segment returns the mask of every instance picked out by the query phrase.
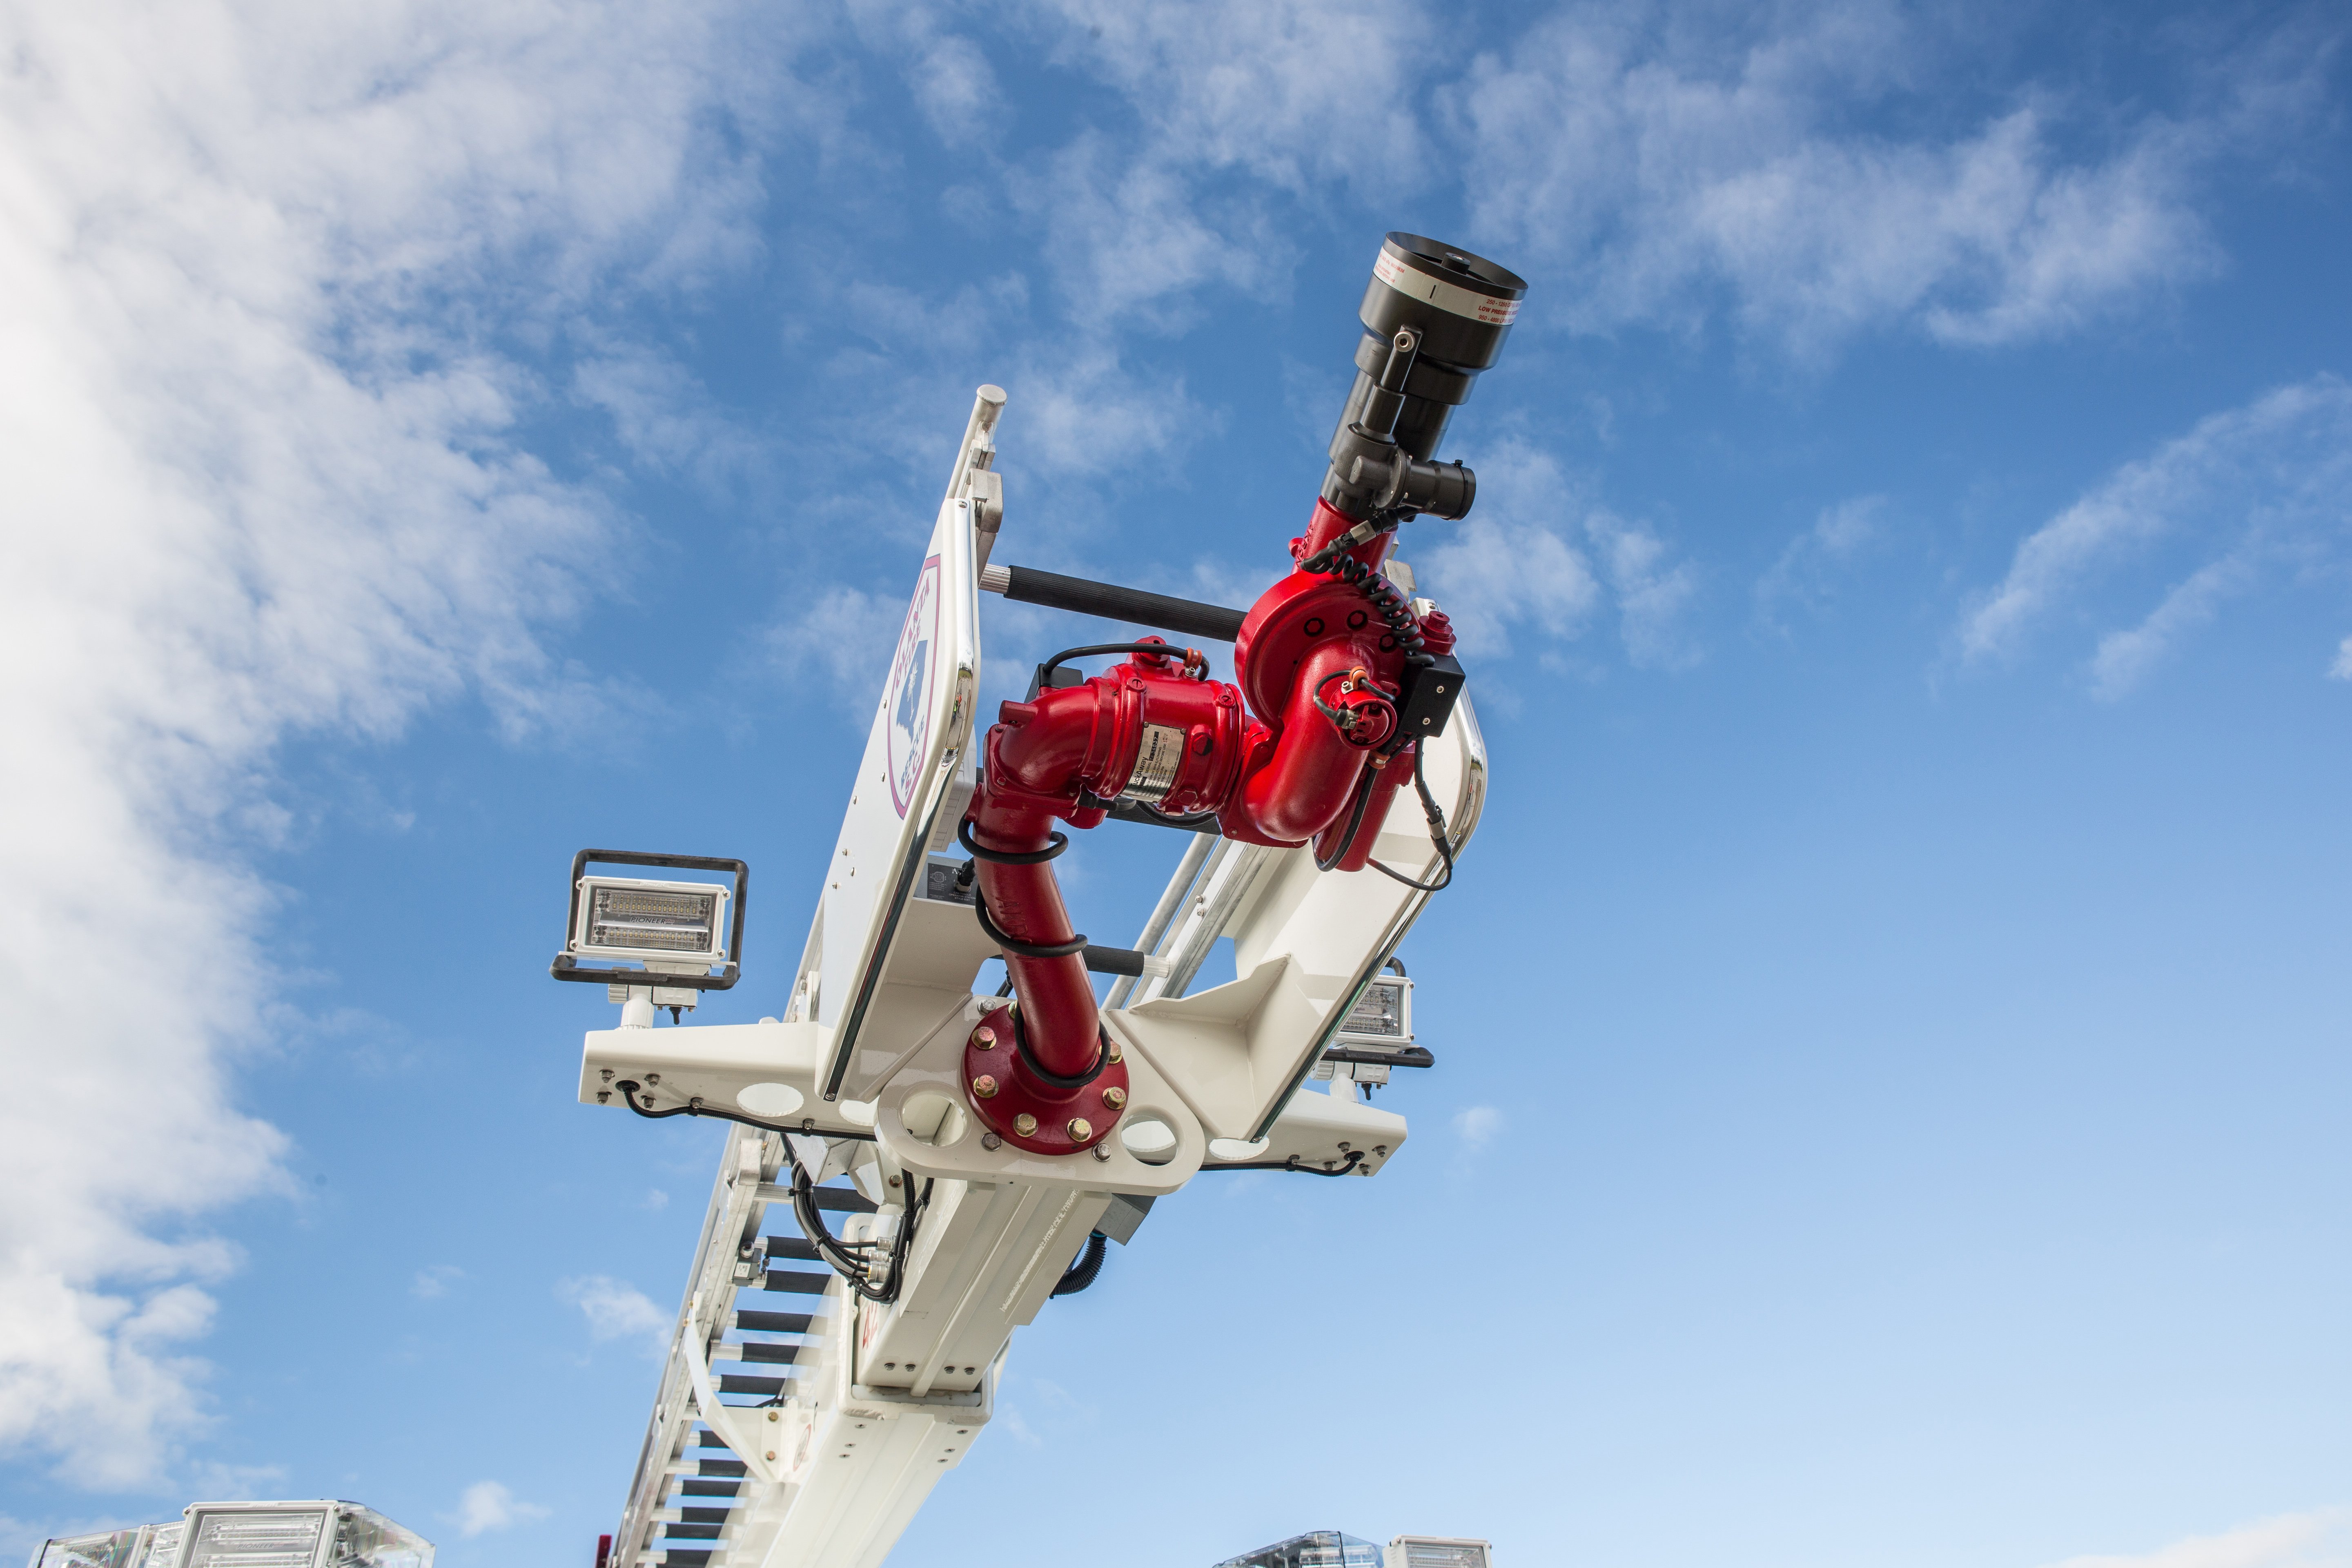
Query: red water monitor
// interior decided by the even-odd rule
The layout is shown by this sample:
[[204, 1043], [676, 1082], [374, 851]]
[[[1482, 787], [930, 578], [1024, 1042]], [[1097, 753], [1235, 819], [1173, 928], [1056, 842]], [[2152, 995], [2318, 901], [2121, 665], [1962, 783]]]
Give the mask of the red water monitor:
[[1004, 953], [1016, 1003], [982, 1021], [966, 1051], [966, 1079], [974, 1112], [1000, 1136], [1035, 1153], [1074, 1154], [1108, 1135], [1126, 1098], [1126, 1068], [1101, 1024], [1091, 982], [1051, 864], [1069, 842], [1055, 824], [1091, 829], [1120, 801], [1175, 817], [1213, 818], [1223, 836], [1255, 845], [1311, 846], [1323, 869], [1360, 869], [1396, 792], [1416, 775], [1419, 739], [1438, 734], [1463, 683], [1444, 616], [1416, 614], [1383, 570], [1401, 523], [1423, 512], [1458, 520], [1475, 500], [1475, 476], [1434, 456], [1451, 414], [1499, 354], [1527, 289], [1521, 279], [1481, 258], [1421, 237], [1392, 232], [1383, 244], [1360, 311], [1357, 375], [1330, 447], [1328, 472], [1305, 532], [1290, 543], [1294, 570], [1266, 590], [1247, 614], [1235, 642], [1236, 685], [1207, 679], [1202, 656], [1156, 640], [1075, 651], [1127, 653], [1125, 661], [1076, 686], [1043, 686], [1027, 701], [1005, 702], [985, 742], [982, 776], [959, 836], [976, 861], [980, 917]]

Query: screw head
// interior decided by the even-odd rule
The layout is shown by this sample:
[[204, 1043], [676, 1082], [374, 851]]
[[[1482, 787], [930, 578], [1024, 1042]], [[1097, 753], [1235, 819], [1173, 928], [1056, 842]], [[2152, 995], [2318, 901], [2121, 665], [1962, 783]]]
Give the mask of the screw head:
[[992, 1098], [998, 1091], [999, 1084], [992, 1075], [983, 1074], [975, 1077], [971, 1082], [971, 1089], [974, 1095], [982, 1099]]
[[1113, 1110], [1119, 1110], [1127, 1101], [1127, 1092], [1123, 1088], [1114, 1086], [1104, 1089], [1100, 1097], [1104, 1105]]
[[979, 1049], [984, 1051], [993, 1048], [996, 1042], [996, 1035], [992, 1028], [984, 1026], [976, 1029], [971, 1036], [972, 1044]]
[[1037, 1127], [1037, 1119], [1032, 1114], [1024, 1112], [1017, 1114], [1014, 1120], [1014, 1131], [1018, 1136], [1025, 1137], [1034, 1136]]
[[1110, 1063], [1117, 1064], [1123, 1061], [1123, 1048], [1115, 1039], [1108, 1046], [1108, 1058]]
[[1067, 1133], [1074, 1142], [1086, 1142], [1093, 1136], [1093, 1130], [1089, 1121], [1083, 1118], [1072, 1118], [1066, 1125]]
[[983, 1134], [982, 1143], [984, 1149], [992, 1152], [1001, 1148], [1003, 1141], [1000, 1135], [992, 1131]]
[[1095, 1143], [1090, 1151], [1098, 1161], [1108, 1163], [1111, 1157], [1110, 1150], [1107, 1142]]

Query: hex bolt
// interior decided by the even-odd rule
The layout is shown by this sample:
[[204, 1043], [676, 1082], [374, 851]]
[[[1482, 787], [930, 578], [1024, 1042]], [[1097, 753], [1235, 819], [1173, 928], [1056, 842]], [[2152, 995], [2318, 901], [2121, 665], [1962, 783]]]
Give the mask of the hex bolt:
[[998, 1091], [999, 1087], [996, 1079], [991, 1075], [983, 1074], [974, 1078], [971, 1083], [972, 1093], [982, 1099], [992, 1098]]
[[1121, 1046], [1115, 1040], [1108, 1045], [1107, 1055], [1108, 1061], [1113, 1064], [1120, 1063], [1123, 1059], [1123, 1051]]
[[1074, 1142], [1084, 1143], [1093, 1136], [1093, 1130], [1089, 1121], [1083, 1118], [1072, 1118], [1066, 1125], [1067, 1133]]
[[992, 1152], [1001, 1148], [1003, 1141], [1000, 1135], [992, 1131], [982, 1135], [982, 1143], [984, 1149]]
[[1128, 1098], [1126, 1089], [1117, 1086], [1105, 1088], [1100, 1096], [1103, 1104], [1114, 1111], [1123, 1109]]
[[661, 1080], [661, 1075], [657, 1072], [647, 1072], [643, 1079], [647, 1086], [657, 1086]]
[[996, 1036], [992, 1028], [983, 1026], [974, 1031], [971, 1037], [972, 1043], [979, 1050], [985, 1051], [992, 1048], [996, 1042]]
[[1026, 1138], [1034, 1135], [1037, 1128], [1037, 1119], [1032, 1114], [1024, 1112], [1017, 1114], [1014, 1120], [1014, 1129], [1016, 1135]]
[[1108, 1163], [1112, 1156], [1107, 1142], [1094, 1144], [1090, 1152], [1100, 1162]]

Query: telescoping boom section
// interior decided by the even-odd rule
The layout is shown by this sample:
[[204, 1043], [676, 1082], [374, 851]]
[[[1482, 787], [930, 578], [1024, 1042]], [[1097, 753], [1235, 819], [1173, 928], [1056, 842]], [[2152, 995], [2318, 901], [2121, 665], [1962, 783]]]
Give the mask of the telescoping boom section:
[[[923, 558], [786, 1004], [756, 1025], [680, 1026], [685, 1010], [737, 978], [750, 872], [739, 860], [586, 850], [576, 865], [560, 978], [594, 980], [623, 1007], [620, 1026], [586, 1037], [580, 1100], [643, 1118], [713, 1117], [729, 1131], [635, 1474], [604, 1561], [756, 1568], [872, 1568], [984, 1430], [1011, 1339], [1055, 1297], [1087, 1288], [1153, 1205], [1204, 1173], [1258, 1168], [1333, 1178], [1375, 1175], [1403, 1146], [1405, 1119], [1368, 1100], [1393, 1067], [1425, 1067], [1397, 946], [1452, 877], [1487, 791], [1486, 758], [1447, 619], [1395, 555], [1403, 524], [1469, 510], [1475, 477], [1436, 455], [1451, 414], [1501, 351], [1526, 285], [1491, 262], [1415, 235], [1389, 235], [1363, 299], [1356, 377], [1287, 571], [1244, 611], [992, 561], [1006, 518], [995, 438], [1005, 394], [981, 388]], [[1055, 871], [1074, 838], [1108, 823], [1166, 827], [1175, 870], [1132, 947], [1095, 943], [1076, 929]], [[984, 592], [1128, 621], [1134, 637], [1059, 652], [983, 725], [976, 712]], [[1196, 990], [1205, 959], [1230, 937], [1237, 979]], [[1230, 637], [1234, 681], [1214, 680], [1198, 642]], [[664, 873], [653, 879], [587, 870], [596, 861]]]

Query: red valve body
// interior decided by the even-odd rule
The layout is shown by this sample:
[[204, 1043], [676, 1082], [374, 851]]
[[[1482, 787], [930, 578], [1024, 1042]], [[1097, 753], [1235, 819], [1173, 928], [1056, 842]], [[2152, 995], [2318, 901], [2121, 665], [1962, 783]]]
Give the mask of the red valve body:
[[[984, 743], [985, 769], [967, 816], [974, 844], [997, 853], [1031, 854], [1049, 849], [1056, 818], [1080, 829], [1097, 826], [1122, 795], [1175, 816], [1213, 812], [1224, 837], [1283, 847], [1314, 841], [1318, 856], [1349, 870], [1361, 868], [1392, 798], [1412, 767], [1410, 746], [1381, 763], [1377, 751], [1393, 735], [1405, 651], [1363, 593], [1339, 576], [1295, 571], [1263, 594], [1245, 618], [1234, 646], [1238, 687], [1187, 675], [1173, 656], [1141, 654], [1077, 686], [1041, 690], [1026, 702], [1005, 702]], [[1076, 1079], [1097, 1067], [1102, 1047], [1095, 993], [1081, 954], [1038, 958], [1007, 952], [1025, 1047], [1046, 1075]], [[1013, 865], [979, 858], [976, 880], [989, 913], [1003, 934], [1036, 946], [1068, 943], [1075, 934], [1049, 861]], [[992, 1094], [971, 1097], [973, 1110], [1003, 1137], [1038, 1152], [1065, 1153], [1107, 1134], [1116, 1116], [1098, 1116], [1091, 1140], [1018, 1134], [1015, 1118], [1026, 1110], [1051, 1131], [1072, 1098], [1009, 1051]], [[1294, 561], [1305, 561], [1356, 524], [1320, 500], [1305, 537], [1292, 542]], [[1384, 531], [1347, 552], [1377, 574], [1393, 542]], [[1354, 842], [1342, 846], [1368, 766], [1375, 770]]]

